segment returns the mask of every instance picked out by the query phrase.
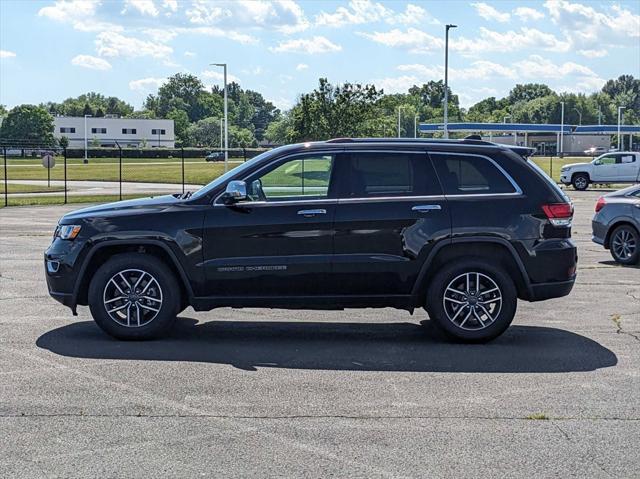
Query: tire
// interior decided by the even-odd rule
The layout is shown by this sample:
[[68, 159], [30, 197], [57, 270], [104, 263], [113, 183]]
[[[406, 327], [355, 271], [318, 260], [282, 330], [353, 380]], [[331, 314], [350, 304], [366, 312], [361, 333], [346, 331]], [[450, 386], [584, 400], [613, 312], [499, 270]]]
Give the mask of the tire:
[[[449, 337], [458, 341], [470, 343], [480, 343], [490, 341], [504, 332], [512, 322], [517, 308], [517, 293], [514, 282], [505, 270], [485, 259], [468, 257], [446, 266], [437, 273], [429, 285], [426, 308], [435, 325]], [[480, 279], [480, 292], [486, 291], [478, 296], [476, 288], [477, 277]], [[469, 289], [467, 289], [467, 278], [469, 278]], [[451, 290], [457, 291], [463, 294], [456, 293]], [[494, 287], [498, 290], [491, 291]]]
[[572, 184], [575, 190], [582, 191], [586, 190], [589, 186], [590, 181], [588, 175], [583, 173], [577, 173], [572, 178]]
[[[153, 256], [139, 253], [127, 253], [114, 256], [99, 268], [91, 279], [88, 294], [88, 300], [91, 313], [98, 326], [106, 333], [118, 339], [127, 340], [140, 340], [156, 338], [168, 332], [178, 314], [181, 302], [180, 289], [173, 272], [159, 259]], [[138, 294], [133, 288], [139, 281]]]
[[637, 264], [640, 260], [640, 235], [636, 229], [629, 225], [622, 225], [615, 228], [611, 234], [609, 245], [611, 255], [616, 262], [625, 265], [630, 265]]

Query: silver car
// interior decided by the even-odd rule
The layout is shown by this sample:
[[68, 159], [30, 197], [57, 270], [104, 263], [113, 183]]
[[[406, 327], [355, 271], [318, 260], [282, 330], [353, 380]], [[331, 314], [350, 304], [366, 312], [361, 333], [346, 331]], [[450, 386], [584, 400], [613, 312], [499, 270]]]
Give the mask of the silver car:
[[610, 250], [612, 256], [615, 261], [623, 265], [637, 264], [640, 259], [640, 185], [636, 185], [602, 196], [597, 201], [595, 209], [596, 213], [592, 221], [592, 227], [593, 233], [592, 240]]

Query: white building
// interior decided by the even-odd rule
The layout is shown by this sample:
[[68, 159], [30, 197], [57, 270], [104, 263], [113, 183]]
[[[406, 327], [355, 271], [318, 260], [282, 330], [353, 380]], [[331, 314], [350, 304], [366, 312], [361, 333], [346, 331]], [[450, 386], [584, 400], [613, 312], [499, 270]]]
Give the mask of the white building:
[[[88, 146], [116, 147], [116, 142], [122, 147], [126, 146], [141, 147], [160, 147], [175, 148], [174, 120], [160, 119], [135, 119], [104, 116], [106, 117], [86, 117], [86, 137]], [[65, 135], [69, 140], [69, 148], [84, 148], [85, 142], [85, 117], [74, 117], [56, 116], [54, 120], [55, 129], [54, 134], [57, 139]]]

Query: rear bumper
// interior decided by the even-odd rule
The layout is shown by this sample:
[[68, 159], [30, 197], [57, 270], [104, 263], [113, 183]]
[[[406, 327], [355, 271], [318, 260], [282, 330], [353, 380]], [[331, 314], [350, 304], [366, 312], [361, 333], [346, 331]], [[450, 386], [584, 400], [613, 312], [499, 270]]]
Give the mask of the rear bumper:
[[606, 239], [608, 231], [608, 226], [594, 219], [592, 222], [592, 241], [607, 248]]
[[575, 282], [575, 278], [567, 281], [531, 284], [531, 296], [530, 301], [534, 302], [539, 301], [566, 296], [571, 292]]

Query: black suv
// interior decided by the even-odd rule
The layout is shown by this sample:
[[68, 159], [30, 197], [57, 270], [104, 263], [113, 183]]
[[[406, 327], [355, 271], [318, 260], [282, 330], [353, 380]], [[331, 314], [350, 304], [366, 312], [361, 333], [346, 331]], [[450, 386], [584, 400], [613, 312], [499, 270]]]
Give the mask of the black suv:
[[516, 313], [517, 298], [534, 301], [567, 295], [575, 284], [577, 249], [570, 238], [573, 209], [567, 197], [536, 165], [526, 159], [529, 149], [511, 148], [477, 140], [413, 140], [339, 139], [286, 146], [271, 150], [235, 168], [194, 193], [126, 201], [87, 208], [67, 214], [60, 221], [44, 260], [50, 294], [75, 312], [77, 305], [88, 305], [97, 324], [108, 333], [123, 340], [155, 337], [167, 331], [179, 312], [189, 306], [201, 311], [223, 306], [322, 309], [392, 307], [410, 310], [424, 306], [430, 317], [447, 334], [462, 341], [477, 342], [493, 339], [508, 327]]

